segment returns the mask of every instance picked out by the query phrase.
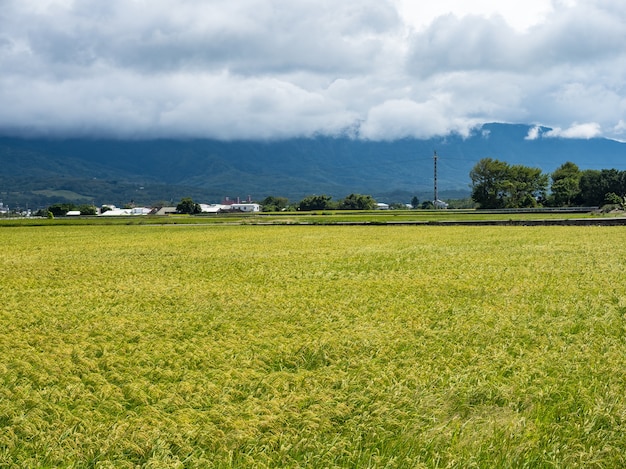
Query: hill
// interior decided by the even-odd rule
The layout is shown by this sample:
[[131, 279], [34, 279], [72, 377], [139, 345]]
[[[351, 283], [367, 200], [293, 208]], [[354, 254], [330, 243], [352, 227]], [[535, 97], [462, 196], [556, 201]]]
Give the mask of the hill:
[[0, 137], [0, 199], [7, 205], [36, 207], [62, 201], [124, 204], [133, 201], [139, 204], [172, 203], [187, 195], [201, 202], [218, 202], [225, 196], [251, 196], [258, 201], [268, 195], [285, 196], [294, 201], [311, 194], [327, 194], [340, 198], [352, 192], [370, 194], [379, 200], [408, 202], [414, 194], [422, 199], [432, 197], [433, 177], [433, 150], [438, 152], [438, 182], [442, 197], [459, 197], [469, 194], [469, 171], [478, 160], [485, 157], [497, 158], [511, 163], [538, 167], [548, 173], [566, 161], [573, 161], [583, 169], [624, 168], [626, 161], [626, 144], [606, 139], [583, 140], [541, 137], [533, 140], [526, 139], [531, 126], [518, 124], [485, 124], [468, 138], [454, 135], [426, 140], [407, 139], [389, 142], [379, 142], [327, 137], [293, 139], [278, 141], [157, 140], [59, 139]]

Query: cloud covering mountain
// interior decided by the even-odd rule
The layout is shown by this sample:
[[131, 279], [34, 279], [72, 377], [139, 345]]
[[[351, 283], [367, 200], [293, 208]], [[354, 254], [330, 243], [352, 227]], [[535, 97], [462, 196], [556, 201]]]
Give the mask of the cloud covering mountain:
[[[626, 10], [618, 0], [561, 0], [525, 2], [476, 2], [476, 12], [467, 7], [468, 2], [443, 1], [444, 10], [423, 9], [399, 0], [107, 0], [0, 0], [0, 132], [13, 135], [110, 136], [126, 138], [193, 137], [224, 139], [274, 139], [320, 135], [346, 135], [375, 140], [392, 140], [407, 137], [426, 138], [454, 133], [467, 136], [472, 128], [484, 122], [525, 122], [553, 128], [542, 137], [588, 138], [596, 136], [624, 139], [626, 134]], [[525, 3], [536, 12], [523, 25], [515, 23]]]

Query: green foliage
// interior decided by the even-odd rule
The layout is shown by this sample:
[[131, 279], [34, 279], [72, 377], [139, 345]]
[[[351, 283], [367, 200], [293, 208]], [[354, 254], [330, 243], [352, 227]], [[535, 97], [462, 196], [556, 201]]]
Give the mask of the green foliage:
[[554, 171], [551, 175], [552, 182], [551, 185], [551, 193], [549, 199], [549, 204], [553, 206], [571, 206], [580, 202], [580, 182], [582, 174], [577, 165], [571, 162], [566, 162]]
[[194, 202], [192, 198], [186, 197], [187, 198], [182, 198], [180, 203], [176, 207], [177, 212], [185, 214], [196, 214], [201, 212], [200, 205]]
[[70, 211], [78, 209], [76, 205], [72, 203], [58, 203], [48, 207], [48, 211], [52, 213], [55, 217], [59, 217], [64, 216]]
[[78, 206], [77, 210], [79, 210], [82, 216], [83, 215], [96, 215], [97, 213], [97, 208], [93, 205], [87, 204], [83, 204]]
[[546, 188], [548, 184], [548, 176], [542, 173], [539, 168], [533, 168], [521, 165], [513, 165], [508, 168], [508, 174], [506, 184], [505, 207], [510, 208], [530, 208], [539, 206], [538, 200], [544, 200], [546, 196]]
[[290, 202], [286, 197], [281, 197], [269, 196], [261, 201], [262, 211], [265, 212], [277, 212], [285, 210]]
[[548, 176], [543, 174], [540, 169], [519, 165], [510, 165], [505, 162], [489, 158], [483, 158], [475, 165], [470, 173], [472, 184], [472, 198], [482, 209], [518, 208], [534, 207], [538, 205], [538, 200], [545, 199], [548, 180]]
[[299, 202], [298, 206], [299, 210], [303, 211], [324, 210], [331, 209], [335, 208], [335, 204], [331, 201], [333, 196], [325, 195], [312, 195], [306, 197]]
[[616, 194], [612, 192], [610, 192], [605, 195], [604, 203], [606, 204], [621, 205], [623, 202], [623, 198]]
[[417, 196], [413, 196], [411, 200], [411, 206], [415, 209], [417, 209], [419, 206], [419, 200]]
[[352, 193], [343, 199], [339, 204], [338, 208], [341, 210], [372, 210], [376, 208], [376, 201], [371, 195], [367, 195], [357, 194]]
[[506, 191], [505, 187], [509, 165], [507, 163], [489, 158], [483, 158], [472, 169], [470, 173], [470, 178], [472, 182], [472, 199], [478, 204], [480, 208], [504, 208]]

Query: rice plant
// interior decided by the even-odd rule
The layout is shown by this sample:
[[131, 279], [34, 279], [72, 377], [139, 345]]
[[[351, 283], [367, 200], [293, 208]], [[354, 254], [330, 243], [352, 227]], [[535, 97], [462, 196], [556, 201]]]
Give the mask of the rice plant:
[[0, 467], [623, 467], [626, 463], [626, 318], [624, 233], [617, 227], [272, 226], [51, 226], [2, 228], [0, 312]]

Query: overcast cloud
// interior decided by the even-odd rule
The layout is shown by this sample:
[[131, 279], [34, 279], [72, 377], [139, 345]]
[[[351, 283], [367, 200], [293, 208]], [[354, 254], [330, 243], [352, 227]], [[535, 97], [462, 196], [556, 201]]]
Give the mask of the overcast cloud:
[[[528, 138], [605, 136], [626, 141], [626, 11], [621, 0], [440, 0], [430, 7], [408, 0], [0, 0], [0, 132], [18, 134], [67, 135], [101, 135], [140, 138], [148, 137], [269, 138], [322, 135], [348, 135], [369, 139], [442, 136], [453, 132], [467, 135], [478, 124], [489, 122], [512, 122], [538, 125]], [[552, 132], [541, 132], [539, 126], [552, 127]]]

